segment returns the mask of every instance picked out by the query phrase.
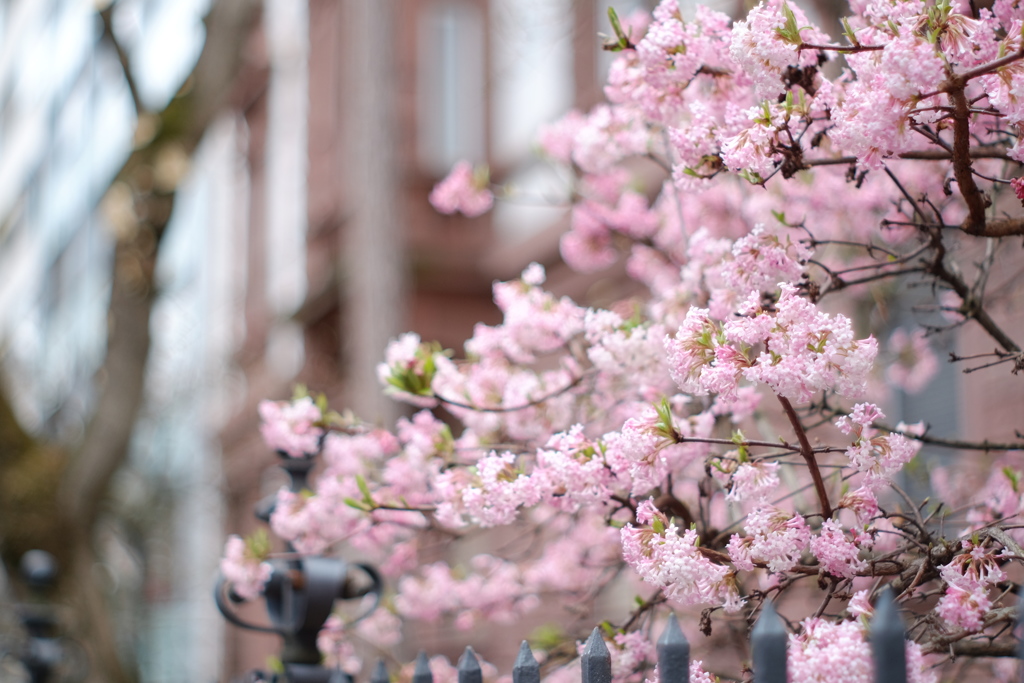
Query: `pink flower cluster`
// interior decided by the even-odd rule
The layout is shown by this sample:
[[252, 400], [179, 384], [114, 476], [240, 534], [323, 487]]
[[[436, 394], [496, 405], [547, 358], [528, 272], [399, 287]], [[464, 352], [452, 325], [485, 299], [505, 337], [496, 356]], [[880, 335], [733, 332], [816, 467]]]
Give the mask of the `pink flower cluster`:
[[[874, 679], [874, 663], [864, 625], [855, 620], [835, 623], [822, 619], [809, 618], [803, 621], [801, 632], [790, 636], [788, 650], [789, 680], [793, 683], [872, 683]], [[937, 675], [924, 661], [920, 646], [913, 642], [907, 642], [907, 683], [936, 683]]]
[[321, 411], [309, 396], [288, 402], [261, 401], [258, 408], [261, 420], [260, 431], [267, 446], [274, 450], [295, 458], [314, 455], [319, 451], [320, 441], [324, 434], [323, 430], [318, 424], [322, 419]]
[[740, 462], [723, 460], [712, 461], [712, 473], [727, 489], [726, 500], [738, 502], [751, 501], [757, 503], [763, 502], [780, 484], [778, 472], [779, 463], [765, 460]]
[[865, 473], [864, 485], [874, 489], [884, 485], [910, 461], [921, 448], [921, 442], [908, 438], [902, 434], [892, 433], [886, 436], [876, 436], [872, 425], [875, 420], [884, 418], [884, 413], [874, 404], [863, 403], [855, 405], [850, 415], [841, 417], [836, 420], [837, 427], [844, 433], [856, 437], [853, 443], [846, 452], [851, 464], [859, 471]]
[[961, 543], [966, 552], [957, 556], [953, 561], [940, 569], [940, 575], [948, 587], [935, 610], [945, 621], [954, 626], [971, 631], [980, 631], [984, 625], [983, 617], [993, 605], [989, 597], [990, 588], [996, 583], [1005, 580], [1006, 576], [992, 550], [965, 538]]
[[328, 618], [317, 637], [317, 647], [324, 656], [323, 665], [329, 669], [337, 668], [352, 676], [358, 674], [363, 668], [363, 659], [357, 653], [352, 639], [358, 639], [379, 648], [393, 647], [401, 641], [401, 620], [387, 608], [379, 608], [371, 611], [367, 617], [352, 624], [347, 624], [337, 615], [332, 615]]
[[486, 168], [476, 170], [466, 161], [457, 162], [447, 177], [433, 189], [428, 200], [441, 213], [449, 214], [460, 212], [469, 217], [476, 217], [490, 210], [493, 205], [494, 197], [488, 186], [489, 179]]
[[377, 365], [377, 375], [386, 393], [396, 398], [420, 407], [430, 408], [436, 406], [437, 402], [433, 395], [432, 384], [440, 354], [438, 350], [422, 342], [418, 334], [406, 333], [389, 343], [385, 351], [385, 361]]
[[264, 586], [271, 576], [273, 568], [265, 559], [254, 554], [250, 545], [243, 539], [235, 534], [228, 538], [225, 548], [225, 555], [220, 564], [220, 570], [225, 579], [230, 583], [231, 589], [238, 597], [244, 600], [251, 600], [257, 598], [262, 592]]
[[682, 605], [708, 604], [724, 606], [727, 611], [737, 611], [742, 605], [730, 568], [715, 563], [700, 552], [697, 533], [693, 529], [682, 531], [655, 508], [653, 502], [649, 500], [641, 503], [636, 514], [639, 527], [628, 524], [622, 529], [623, 558], [645, 582], [664, 590], [667, 598]]
[[[796, 50], [801, 42], [821, 44], [828, 42], [828, 37], [818, 29], [811, 26], [800, 8], [783, 0], [771, 0], [759, 4], [750, 11], [745, 20], [736, 22], [733, 26], [730, 55], [742, 72], [752, 79], [755, 96], [760, 100], [775, 99], [786, 90], [783, 73], [787, 67], [811, 68], [817, 66], [821, 52], [812, 49]], [[797, 29], [795, 35], [782, 35], [790, 22]]]
[[[573, 112], [541, 134], [544, 152], [572, 181], [571, 227], [559, 242], [564, 261], [576, 270], [597, 271], [619, 263], [635, 282], [626, 299], [590, 310], [545, 288], [544, 267], [532, 263], [518, 279], [493, 285], [502, 323], [476, 326], [459, 357], [410, 333], [394, 340], [377, 372], [386, 392], [415, 406], [443, 409], [450, 426], [426, 410], [399, 422], [396, 432], [328, 419], [311, 399], [260, 405], [267, 445], [294, 458], [322, 453], [324, 469], [310, 491], [279, 493], [271, 527], [299, 553], [323, 553], [343, 542], [396, 578], [393, 605], [402, 618], [455, 621], [458, 626], [517, 619], [554, 594], [591, 601], [625, 565], [674, 604], [742, 609], [743, 598], [790, 585], [791, 571], [832, 576], [844, 590], [881, 571], [866, 552], [905, 568], [922, 555], [893, 524], [894, 505], [881, 491], [916, 454], [921, 443], [907, 435], [877, 431], [884, 414], [874, 403], [860, 402], [833, 424], [848, 438], [836, 441], [829, 419], [884, 379], [910, 393], [925, 388], [938, 363], [922, 332], [897, 330], [890, 336], [884, 369], [876, 369], [877, 341], [831, 307], [837, 294], [878, 298], [889, 275], [933, 272], [954, 258], [952, 247], [935, 262], [936, 240], [949, 240], [966, 216], [961, 174], [949, 172], [951, 149], [969, 137], [977, 183], [1002, 212], [1004, 156], [1024, 160], [1024, 59], [1020, 58], [1022, 10], [1013, 0], [1001, 0], [971, 16], [965, 2], [853, 0], [844, 38], [847, 68], [838, 74], [821, 67], [839, 46], [786, 0], [764, 0], [737, 23], [701, 5], [686, 19], [678, 0], [662, 0], [650, 19], [631, 22], [610, 71], [606, 103], [587, 113]], [[855, 621], [806, 620], [789, 642], [792, 681], [867, 682], [872, 668], [865, 635], [867, 596], [861, 591], [848, 605]], [[1010, 560], [973, 538], [940, 570], [945, 593], [923, 630], [978, 632], [993, 621], [991, 592]], [[1019, 464], [1007, 455], [981, 490], [986, 500], [963, 517], [977, 528], [1024, 511]], [[460, 162], [430, 196], [439, 211], [479, 215], [494, 203], [485, 173]], [[258, 555], [231, 539], [223, 571], [246, 596], [257, 596], [267, 570]], [[635, 629], [612, 638], [617, 681], [636, 683], [631, 670], [652, 661], [650, 641]], [[357, 634], [332, 621], [323, 646], [342, 668], [354, 665], [347, 640]], [[467, 529], [500, 527], [507, 533], [485, 554], [465, 550]], [[911, 645], [908, 675], [916, 683], [934, 680]], [[789, 421], [759, 401], [774, 394], [782, 399]], [[967, 305], [940, 301], [966, 323]], [[885, 325], [874, 314], [857, 316], [859, 325]], [[1009, 186], [1019, 198], [1024, 183], [1015, 178]], [[711, 681], [698, 666], [693, 680]]]
[[867, 563], [859, 558], [860, 548], [871, 546], [871, 539], [866, 534], [856, 540], [848, 538], [841, 525], [837, 522], [830, 519], [823, 523], [820, 533], [810, 540], [810, 551], [818, 560], [824, 570], [834, 576], [842, 578], [852, 578], [867, 567]]
[[457, 577], [449, 565], [441, 561], [420, 568], [418, 576], [406, 576], [400, 582], [395, 603], [398, 611], [402, 616], [429, 621], [437, 621], [443, 614], [456, 614], [456, 625], [461, 629], [469, 629], [479, 620], [509, 623], [535, 608], [540, 600], [525, 588], [521, 569], [514, 563], [504, 561], [491, 555], [477, 555], [469, 561], [471, 572], [463, 578]]
[[[782, 292], [774, 313], [756, 309], [747, 317], [731, 321], [720, 327], [711, 318], [707, 309], [691, 308], [677, 334], [665, 340], [672, 377], [683, 390], [700, 394], [715, 393], [733, 396], [741, 379], [768, 384], [778, 395], [803, 403], [820, 391], [833, 390], [842, 396], [855, 397], [865, 392], [867, 379], [877, 352], [877, 344], [874, 337], [856, 340], [849, 319], [842, 315], [830, 316], [799, 295], [796, 287], [783, 283], [779, 285]], [[748, 349], [760, 344], [763, 348], [756, 356]]]
[[770, 571], [775, 573], [788, 571], [799, 562], [800, 556], [807, 548], [810, 541], [810, 531], [801, 515], [788, 513], [772, 505], [761, 505], [753, 510], [747, 517], [745, 525], [746, 537], [735, 534], [730, 538], [727, 548], [730, 557], [736, 568], [745, 571], [752, 571], [757, 563], [763, 563]]
[[543, 477], [532, 477], [515, 470], [515, 454], [493, 452], [477, 461], [475, 476], [465, 469], [453, 469], [440, 473], [433, 482], [440, 501], [436, 513], [438, 521], [447, 526], [458, 528], [471, 523], [484, 528], [509, 524], [516, 520], [518, 508], [535, 506], [548, 495], [547, 483]]

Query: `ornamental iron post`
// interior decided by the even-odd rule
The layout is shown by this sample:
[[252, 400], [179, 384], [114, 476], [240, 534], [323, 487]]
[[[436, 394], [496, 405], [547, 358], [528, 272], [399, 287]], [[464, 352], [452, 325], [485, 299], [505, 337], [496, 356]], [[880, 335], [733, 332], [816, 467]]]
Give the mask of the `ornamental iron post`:
[[55, 683], [59, 681], [75, 681], [84, 679], [88, 670], [87, 660], [81, 648], [75, 641], [60, 635], [58, 608], [52, 601], [52, 592], [56, 584], [58, 572], [56, 559], [48, 552], [36, 549], [27, 551], [21, 558], [19, 570], [28, 592], [27, 601], [13, 605], [25, 637], [11, 653], [21, 665], [30, 683]]
[[[348, 563], [338, 558], [318, 556], [304, 557], [296, 556], [287, 559], [273, 558], [268, 561], [273, 570], [262, 590], [270, 625], [254, 624], [243, 620], [232, 606], [243, 601], [232, 592], [224, 575], [218, 576], [214, 594], [217, 607], [227, 621], [243, 629], [279, 635], [283, 642], [279, 658], [284, 671], [283, 675], [252, 672], [251, 679], [272, 681], [276, 683], [351, 683], [351, 677], [338, 669], [327, 669], [321, 665], [321, 656], [317, 646], [317, 636], [333, 609], [336, 600], [351, 600], [373, 595], [375, 599], [369, 610], [349, 622], [353, 623], [366, 617], [378, 607], [384, 581], [375, 567], [361, 563]], [[281, 467], [290, 476], [289, 489], [297, 494], [308, 487], [308, 476], [315, 463], [313, 456], [296, 458], [281, 453]], [[267, 524], [274, 510], [275, 496], [269, 496], [256, 506], [255, 515]]]

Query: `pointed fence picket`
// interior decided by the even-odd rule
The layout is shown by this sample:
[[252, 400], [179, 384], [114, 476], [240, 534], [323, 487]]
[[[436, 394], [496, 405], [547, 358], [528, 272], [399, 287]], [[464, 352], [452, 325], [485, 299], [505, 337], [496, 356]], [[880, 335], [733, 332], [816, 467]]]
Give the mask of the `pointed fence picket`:
[[[905, 626], [890, 590], [880, 595], [870, 627], [870, 641], [875, 663], [875, 683], [907, 683], [905, 636]], [[766, 602], [751, 633], [753, 683], [787, 683], [786, 649], [788, 638], [786, 629], [772, 602]], [[690, 647], [673, 613], [657, 645], [658, 669], [661, 683], [689, 683]], [[611, 683], [611, 656], [599, 629], [595, 628], [586, 642], [581, 657], [581, 683]], [[513, 683], [540, 683], [540, 669], [537, 660], [527, 642], [523, 641], [513, 667]], [[457, 665], [458, 683], [483, 683], [481, 664], [472, 648], [467, 647]], [[412, 683], [434, 683], [426, 653], [420, 652], [415, 661]], [[388, 683], [389, 675], [384, 662], [380, 660], [373, 671], [368, 683]], [[1020, 654], [1024, 659], [1024, 643]]]

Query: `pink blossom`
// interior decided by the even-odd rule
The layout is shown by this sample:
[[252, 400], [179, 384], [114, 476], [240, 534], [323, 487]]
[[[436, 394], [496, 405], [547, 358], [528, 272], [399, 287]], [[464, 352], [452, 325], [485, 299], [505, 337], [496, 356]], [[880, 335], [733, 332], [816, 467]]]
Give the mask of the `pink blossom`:
[[261, 401], [258, 408], [261, 420], [260, 431], [268, 447], [292, 457], [297, 458], [315, 454], [320, 449], [320, 440], [324, 433], [322, 428], [316, 425], [322, 418], [320, 410], [309, 396], [288, 402]]
[[568, 265], [581, 272], [592, 272], [607, 268], [618, 260], [618, 254], [613, 244], [611, 230], [597, 216], [594, 210], [585, 202], [573, 206], [571, 229], [562, 235], [560, 242], [561, 255]]
[[498, 454], [493, 452], [477, 461], [475, 476], [462, 469], [447, 470], [436, 476], [434, 486], [440, 501], [436, 516], [447, 525], [457, 527], [470, 523], [483, 527], [506, 525], [511, 523], [516, 519], [519, 508], [536, 505], [549, 494], [550, 484], [544, 476], [529, 476], [516, 470], [514, 453]]
[[848, 603], [847, 609], [849, 613], [856, 617], [864, 616], [869, 617], [873, 616], [874, 609], [869, 600], [869, 590], [861, 590], [855, 592]]
[[885, 416], [872, 404], [858, 404], [861, 413], [856, 412], [847, 417], [839, 418], [836, 422], [843, 432], [855, 434], [856, 439], [846, 452], [851, 464], [865, 474], [864, 485], [876, 490], [904, 467], [917, 453], [921, 447], [922, 443], [897, 433], [891, 433], [887, 436], [874, 436], [874, 430], [868, 427], [876, 418]]
[[[689, 664], [689, 681], [692, 683], [716, 683], [719, 679], [706, 671], [702, 665], [702, 660], [691, 660]], [[660, 673], [657, 666], [653, 670], [651, 677], [645, 679], [644, 683], [660, 683]]]
[[400, 641], [401, 637], [400, 629], [401, 623], [397, 616], [385, 607], [371, 610], [367, 617], [353, 624], [346, 624], [338, 615], [333, 614], [327, 619], [317, 637], [317, 647], [324, 656], [324, 667], [329, 668], [339, 668], [352, 676], [361, 672], [363, 663], [354, 646], [353, 636], [380, 647], [392, 647]]
[[950, 624], [956, 627], [971, 631], [979, 631], [984, 627], [983, 617], [993, 605], [988, 597], [988, 590], [986, 586], [980, 585], [971, 590], [963, 588], [957, 585], [950, 585], [935, 608], [936, 613]]
[[944, 60], [936, 51], [935, 46], [927, 40], [908, 30], [886, 45], [882, 52], [878, 69], [884, 76], [885, 88], [895, 100], [906, 100], [918, 95], [935, 92], [946, 77], [946, 69]]
[[1010, 184], [1013, 190], [1016, 197], [1024, 202], [1024, 177], [1020, 177], [1011, 179]]
[[726, 497], [728, 500], [761, 502], [780, 484], [778, 473], [779, 464], [775, 462], [761, 460], [761, 461], [741, 463], [732, 475], [730, 488]]
[[[802, 631], [798, 634], [791, 635], [788, 650], [788, 665], [790, 680], [794, 683], [871, 683], [874, 679], [874, 664], [864, 625], [856, 621], [833, 623], [820, 619], [808, 618], [801, 623]], [[924, 662], [920, 646], [913, 642], [906, 642], [907, 683], [934, 683], [937, 679], [936, 673]]]
[[729, 416], [732, 422], [737, 424], [754, 415], [762, 399], [762, 395], [755, 387], [747, 386], [738, 386], [731, 397], [717, 396], [712, 406], [712, 412], [716, 415]]
[[[466, 342], [467, 351], [480, 356], [499, 351], [515, 362], [528, 363], [536, 360], [536, 354], [554, 351], [583, 330], [584, 310], [567, 297], [557, 297], [541, 288], [544, 277], [543, 268], [538, 264], [533, 264], [524, 273], [524, 279], [508, 282], [496, 282], [493, 287], [494, 301], [504, 314], [504, 320], [499, 329], [478, 325], [473, 338]], [[487, 336], [480, 345], [477, 340], [483, 335]]]
[[430, 194], [429, 201], [439, 212], [449, 214], [460, 212], [469, 217], [479, 216], [493, 207], [494, 197], [488, 187], [488, 176], [486, 168], [476, 169], [467, 161], [459, 161], [453, 167], [449, 175], [436, 186]]
[[761, 505], [748, 515], [745, 525], [746, 537], [733, 534], [726, 548], [737, 569], [752, 571], [756, 562], [764, 562], [771, 572], [786, 572], [798, 563], [801, 554], [807, 547], [810, 540], [810, 532], [802, 516], [789, 514], [771, 505]]
[[691, 308], [675, 337], [666, 339], [670, 373], [681, 389], [695, 393], [719, 392], [730, 395], [740, 377], [766, 383], [778, 394], [792, 400], [807, 401], [817, 392], [832, 389], [843, 396], [857, 396], [865, 391], [867, 378], [877, 352], [877, 344], [872, 337], [856, 341], [849, 320], [841, 315], [829, 316], [798, 295], [794, 286], [780, 282], [782, 292], [775, 316], [763, 318], [756, 329], [767, 332], [767, 338], [763, 340], [767, 348], [754, 360], [749, 359], [743, 351], [725, 343], [733, 340], [747, 342], [752, 340], [749, 327], [730, 324], [722, 332], [711, 319], [708, 309]]
[[599, 173], [605, 171], [615, 164], [630, 156], [647, 154], [649, 139], [643, 119], [637, 112], [622, 108], [599, 105], [588, 116], [585, 124], [581, 126], [576, 136], [573, 159], [586, 173]]
[[729, 286], [738, 292], [763, 291], [773, 291], [779, 282], [798, 283], [804, 271], [804, 264], [813, 252], [800, 242], [793, 240], [791, 235], [766, 230], [763, 225], [757, 225], [751, 232], [734, 243], [732, 251], [733, 259], [723, 267], [723, 274]]
[[964, 551], [956, 556], [950, 563], [940, 568], [940, 575], [947, 584], [957, 586], [969, 590], [973, 590], [979, 586], [995, 584], [1006, 579], [1006, 574], [1000, 567], [996, 556], [991, 550], [983, 545], [979, 545], [970, 540], [964, 539], [961, 544]]
[[399, 582], [395, 605], [400, 615], [426, 621], [436, 621], [447, 615], [456, 616], [456, 626], [465, 631], [481, 620], [509, 624], [539, 606], [539, 599], [524, 587], [521, 569], [515, 564], [490, 555], [475, 555], [458, 577], [449, 565], [439, 562], [421, 567], [418, 575], [406, 576]]
[[416, 333], [406, 333], [388, 343], [385, 352], [385, 361], [377, 365], [377, 376], [386, 393], [396, 398], [420, 407], [429, 408], [437, 405], [432, 385], [438, 361], [441, 356], [439, 348], [423, 343]]
[[865, 561], [859, 559], [859, 551], [858, 546], [846, 537], [841, 525], [833, 520], [826, 520], [823, 524], [820, 534], [812, 538], [810, 542], [811, 553], [818, 559], [824, 570], [836, 577], [851, 578], [868, 566]]
[[797, 43], [785, 39], [777, 33], [786, 23], [785, 11], [791, 13], [799, 30], [796, 39], [811, 43], [827, 42], [827, 37], [819, 30], [808, 26], [808, 20], [798, 6], [775, 0], [767, 3], [761, 3], [750, 11], [745, 20], [735, 22], [730, 54], [740, 68], [752, 78], [757, 99], [774, 99], [785, 90], [782, 77], [783, 70], [789, 65], [809, 67], [816, 65], [819, 53], [815, 50], [797, 51]]
[[705, 368], [709, 367], [714, 359], [719, 336], [717, 326], [710, 318], [708, 310], [691, 306], [682, 325], [673, 337], [666, 337], [665, 344], [669, 365], [670, 374], [679, 387], [685, 391], [696, 393], [707, 393], [700, 380]]
[[612, 495], [613, 476], [602, 456], [600, 445], [586, 438], [581, 425], [576, 425], [568, 431], [553, 435], [544, 448], [537, 451], [537, 463], [534, 476], [543, 476], [551, 496], [551, 504], [568, 511], [575, 511], [584, 505], [602, 504]]
[[[731, 581], [728, 567], [716, 564], [698, 551], [696, 530], [681, 531], [674, 523], [665, 523], [664, 516], [657, 512], [658, 525], [652, 528], [638, 527], [628, 524], [622, 529], [623, 558], [645, 582], [663, 589], [667, 598], [682, 605], [706, 604], [723, 605], [730, 609], [738, 609], [741, 603], [737, 595], [735, 586]], [[638, 513], [638, 523], [642, 519]]]
[[742, 373], [747, 379], [765, 382], [777, 393], [792, 400], [807, 401], [818, 391], [833, 389], [842, 396], [855, 397], [865, 392], [867, 378], [877, 354], [877, 344], [873, 337], [855, 340], [850, 319], [838, 314], [833, 317], [819, 311], [813, 304], [799, 296], [795, 287], [781, 283], [782, 294], [777, 305], [776, 325], [767, 341], [768, 351], [762, 352], [754, 364]]
[[657, 657], [655, 645], [643, 631], [635, 631], [628, 633], [620, 633], [615, 635], [608, 648], [611, 655], [612, 675], [614, 680], [623, 680], [640, 669], [643, 665], [655, 661]]
[[879, 514], [879, 510], [877, 500], [872, 490], [865, 486], [859, 488], [848, 492], [843, 495], [839, 502], [839, 507], [853, 511], [861, 524], [866, 524]]
[[885, 418], [885, 414], [874, 403], [857, 403], [853, 408], [849, 415], [838, 418], [835, 423], [839, 430], [848, 435], [853, 434], [859, 436], [864, 432], [865, 428], [871, 428], [874, 422]]
[[538, 143], [541, 149], [547, 156], [556, 161], [567, 164], [571, 162], [571, 157], [576, 136], [586, 121], [585, 115], [575, 109], [569, 111], [559, 120], [553, 123], [541, 126], [538, 136]]
[[247, 544], [240, 536], [233, 535], [228, 538], [225, 547], [225, 553], [220, 564], [220, 569], [225, 579], [229, 582], [231, 589], [236, 595], [244, 600], [251, 600], [257, 598], [262, 593], [264, 585], [270, 578], [273, 571], [272, 566], [261, 557], [254, 553], [251, 544]]

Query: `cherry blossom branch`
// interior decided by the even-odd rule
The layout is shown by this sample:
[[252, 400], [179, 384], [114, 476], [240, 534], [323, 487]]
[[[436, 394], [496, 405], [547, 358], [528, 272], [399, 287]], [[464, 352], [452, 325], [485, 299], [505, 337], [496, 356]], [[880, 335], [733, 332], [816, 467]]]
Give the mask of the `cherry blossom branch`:
[[[952, 633], [946, 634], [936, 634], [930, 641], [921, 643], [923, 655], [942, 652], [948, 652], [950, 648], [959, 645], [967, 652], [976, 651], [999, 651], [993, 644], [987, 644], [982, 641], [964, 641], [964, 639], [975, 634], [974, 630], [958, 629]], [[987, 628], [1001, 622], [1011, 622], [1016, 618], [1017, 610], [1016, 606], [993, 609], [986, 613], [983, 620], [983, 628]], [[1006, 655], [992, 654], [987, 656], [1008, 656]], [[989, 648], [983, 648], [986, 644]]]
[[992, 451], [1024, 451], [1024, 442], [1019, 444], [991, 442], [985, 440], [981, 442], [936, 437], [927, 435], [916, 435], [908, 431], [896, 429], [876, 422], [873, 427], [892, 433], [896, 433], [928, 445], [963, 450], [975, 450], [987, 452]]
[[800, 453], [807, 463], [821, 507], [823, 519], [828, 519], [832, 518], [832, 510], [820, 471], [815, 458], [814, 450], [809, 441], [798, 415], [788, 399], [780, 395], [776, 395], [796, 433], [797, 438], [800, 444]]
[[579, 385], [586, 378], [587, 373], [583, 373], [573, 379], [573, 381], [561, 388], [541, 397], [517, 406], [499, 407], [481, 407], [447, 398], [436, 393], [434, 394], [434, 398], [443, 403], [456, 407], [483, 413], [499, 413], [514, 412], [538, 406], [551, 399], [569, 391]]
[[799, 51], [812, 50], [831, 51], [841, 53], [854, 53], [870, 51], [880, 51], [885, 49], [885, 46], [875, 45], [853, 45], [849, 46], [827, 45], [822, 45], [802, 42], [795, 48]]
[[929, 270], [936, 277], [949, 285], [959, 295], [963, 302], [961, 313], [967, 318], [973, 319], [998, 343], [1008, 352], [1021, 353], [1021, 347], [999, 327], [983, 307], [979, 298], [974, 296], [962, 277], [948, 268], [944, 262], [946, 250], [941, 238], [941, 233], [936, 232], [933, 236], [932, 243], [936, 248], [936, 257]]
[[874, 257], [874, 252], [878, 251], [895, 259], [900, 257], [896, 253], [871, 243], [865, 243], [852, 241], [827, 239], [828, 240], [818, 240], [812, 237], [809, 244], [812, 249], [818, 246], [827, 245], [836, 245], [862, 248], [867, 251], [869, 256]]
[[728, 439], [705, 437], [691, 437], [677, 434], [676, 443], [702, 443], [724, 445], [734, 447], [738, 446], [751, 447], [757, 447], [780, 448], [794, 453], [800, 452], [801, 448], [782, 442], [774, 442], [754, 440], [747, 440], [739, 441]]
[[[841, 277], [847, 274], [857, 272], [864, 270], [879, 269], [895, 266], [902, 265], [916, 258], [932, 247], [926, 243], [925, 245], [910, 253], [901, 257], [898, 257], [890, 252], [885, 252], [890, 256], [894, 257], [894, 260], [884, 262], [852, 267], [837, 271], [833, 271], [827, 268], [820, 262], [811, 258], [808, 262], [819, 266], [828, 271], [834, 277]], [[868, 247], [869, 253], [872, 247]]]
[[961, 228], [970, 235], [981, 235], [985, 230], [986, 219], [985, 211], [991, 202], [979, 189], [973, 177], [970, 150], [970, 108], [964, 91], [966, 80], [956, 86], [956, 81], [948, 87], [947, 93], [953, 108], [953, 172], [961, 194], [967, 206], [969, 214]]
[[[895, 159], [907, 160], [939, 161], [953, 159], [953, 153], [940, 150], [920, 150], [906, 152], [895, 155]], [[971, 158], [980, 158], [1008, 160], [1007, 148], [1001, 145], [986, 145], [970, 147]], [[809, 167], [815, 166], [844, 165], [857, 163], [857, 158], [853, 156], [843, 156], [830, 158], [812, 159], [804, 159], [803, 163]]]
[[963, 370], [963, 374], [969, 374], [976, 371], [1009, 362], [1014, 362], [1013, 374], [1017, 374], [1024, 370], [1024, 353], [1015, 353], [1003, 351], [997, 349], [990, 353], [980, 354], [964, 357], [960, 357], [953, 353], [950, 353], [950, 362], [956, 362], [966, 360], [981, 358], [988, 358], [995, 357], [997, 360]]
[[958, 88], [962, 89], [969, 81], [980, 76], [994, 72], [1001, 68], [1021, 59], [1024, 58], [1024, 46], [1016, 52], [996, 59], [991, 62], [987, 63], [953, 76], [947, 84], [947, 88]]

